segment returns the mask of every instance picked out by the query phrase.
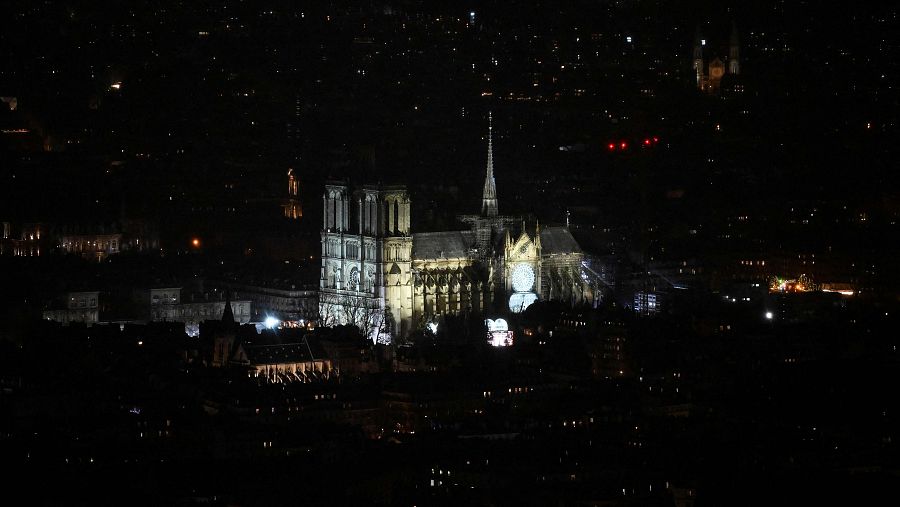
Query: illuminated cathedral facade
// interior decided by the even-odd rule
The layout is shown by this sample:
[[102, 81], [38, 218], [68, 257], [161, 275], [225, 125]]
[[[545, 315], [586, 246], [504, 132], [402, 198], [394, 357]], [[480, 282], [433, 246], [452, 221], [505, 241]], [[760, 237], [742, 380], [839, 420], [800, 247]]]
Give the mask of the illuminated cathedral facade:
[[469, 230], [413, 233], [410, 227], [410, 198], [405, 186], [366, 185], [353, 191], [344, 183], [326, 184], [323, 200], [322, 258], [320, 284], [319, 325], [355, 324], [374, 340], [387, 341], [440, 321], [443, 316], [476, 313], [484, 316], [520, 312], [536, 300], [556, 300], [575, 305], [594, 302], [596, 298], [584, 270], [584, 254], [566, 227], [541, 227], [539, 223], [529, 224], [519, 217], [500, 215], [493, 166], [492, 127], [489, 127], [487, 163], [480, 214], [459, 216]]

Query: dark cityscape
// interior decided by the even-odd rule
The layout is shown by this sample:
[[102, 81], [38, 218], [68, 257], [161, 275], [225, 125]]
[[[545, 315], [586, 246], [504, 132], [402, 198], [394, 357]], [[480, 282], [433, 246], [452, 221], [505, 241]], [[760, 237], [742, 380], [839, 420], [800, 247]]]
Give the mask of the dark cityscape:
[[887, 2], [648, 0], [381, 1], [197, 0], [8, 0], [0, 24], [0, 454], [6, 463], [4, 505], [274, 506], [278, 505], [543, 506], [898, 505], [900, 496], [900, 383], [900, 5]]

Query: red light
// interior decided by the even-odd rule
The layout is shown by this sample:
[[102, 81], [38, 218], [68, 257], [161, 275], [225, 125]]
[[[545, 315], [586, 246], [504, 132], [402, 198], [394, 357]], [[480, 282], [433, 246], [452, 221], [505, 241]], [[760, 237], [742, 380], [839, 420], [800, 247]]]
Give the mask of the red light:
[[620, 144], [620, 148], [624, 150], [625, 149], [627, 148], [627, 143], [624, 141], [623, 140]]
[[609, 151], [614, 151], [616, 147], [615, 143], [609, 143], [608, 146]]
[[651, 144], [651, 143], [650, 139], [645, 139], [644, 141], [644, 145], [646, 146]]

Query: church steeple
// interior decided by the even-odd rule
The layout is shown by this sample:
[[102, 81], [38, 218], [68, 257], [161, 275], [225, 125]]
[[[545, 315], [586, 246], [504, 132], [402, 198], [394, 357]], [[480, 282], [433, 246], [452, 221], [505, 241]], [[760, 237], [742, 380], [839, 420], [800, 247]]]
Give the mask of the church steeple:
[[225, 295], [225, 303], [222, 316], [221, 321], [227, 325], [235, 325], [235, 319], [232, 307], [231, 306], [230, 291], [226, 288]]
[[492, 114], [489, 112], [488, 150], [486, 176], [483, 189], [482, 216], [494, 217], [498, 215], [498, 207], [496, 193], [496, 186], [493, 171], [492, 140]]
[[730, 37], [729, 50], [729, 58], [728, 65], [729, 73], [736, 75], [740, 74], [739, 49], [739, 41], [737, 27], [735, 22], [732, 22], [732, 29]]

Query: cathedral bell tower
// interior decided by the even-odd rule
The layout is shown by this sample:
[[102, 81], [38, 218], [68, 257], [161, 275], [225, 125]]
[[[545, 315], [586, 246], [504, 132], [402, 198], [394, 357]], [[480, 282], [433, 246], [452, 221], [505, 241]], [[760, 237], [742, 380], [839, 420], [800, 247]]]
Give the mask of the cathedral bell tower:
[[404, 186], [365, 185], [353, 192], [345, 183], [327, 184], [323, 198], [324, 214], [322, 237], [322, 267], [319, 292], [320, 324], [326, 326], [343, 324], [356, 325], [369, 339], [378, 340], [411, 332], [412, 315], [411, 276], [412, 236], [410, 232], [410, 198]]

